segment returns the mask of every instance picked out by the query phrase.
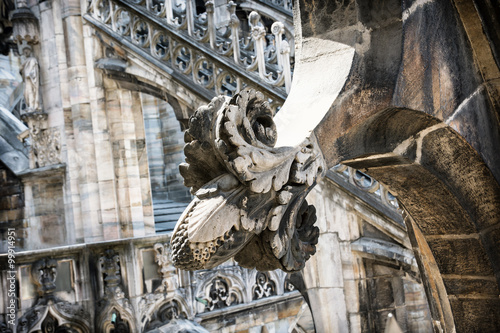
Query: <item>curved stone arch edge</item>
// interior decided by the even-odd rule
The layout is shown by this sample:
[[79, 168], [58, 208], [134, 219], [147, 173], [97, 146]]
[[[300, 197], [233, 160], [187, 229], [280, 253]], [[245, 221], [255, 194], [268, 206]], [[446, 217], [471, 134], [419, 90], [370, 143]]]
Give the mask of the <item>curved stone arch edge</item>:
[[[419, 111], [391, 108], [379, 112], [334, 142], [339, 157], [337, 161], [363, 171], [385, 185], [398, 198], [407, 215], [405, 220], [412, 244], [417, 256], [420, 270], [423, 275], [435, 325], [444, 325], [446, 331], [453, 331], [455, 327], [454, 311], [459, 307], [454, 300], [462, 295], [449, 294], [450, 290], [445, 287], [448, 276], [464, 275], [496, 278], [498, 285], [500, 280], [500, 250], [494, 241], [500, 225], [500, 187], [493, 175], [479, 155], [461, 135], [441, 121]], [[474, 245], [474, 254], [454, 252], [447, 254], [442, 248], [459, 248], [461, 243]], [[456, 272], [445, 262], [452, 258], [461, 265]], [[475, 260], [479, 268], [463, 267], [465, 259]], [[488, 296], [488, 292], [478, 287], [474, 292]]]

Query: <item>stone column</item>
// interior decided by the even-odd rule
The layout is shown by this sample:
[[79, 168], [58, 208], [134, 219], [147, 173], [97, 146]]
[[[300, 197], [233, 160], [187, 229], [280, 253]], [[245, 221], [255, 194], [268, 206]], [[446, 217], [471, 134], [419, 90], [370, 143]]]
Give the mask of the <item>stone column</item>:
[[[113, 81], [106, 80], [106, 108], [107, 118], [111, 134], [114, 170], [116, 178], [116, 196], [118, 203], [118, 214], [120, 225], [120, 237], [139, 237], [154, 231], [154, 224], [152, 216], [151, 196], [149, 182], [149, 172], [143, 170], [145, 165], [147, 170], [147, 153], [144, 144], [144, 132], [143, 125], [138, 129], [137, 123], [142, 124], [142, 114], [140, 106], [139, 95], [130, 91], [119, 89]], [[140, 162], [141, 157], [146, 162]]]
[[[188, 187], [184, 186], [182, 177], [179, 173], [179, 169], [178, 165], [183, 162], [185, 157], [183, 152], [184, 142], [184, 133], [181, 131], [180, 124], [175, 114], [174, 107], [170, 104], [166, 103], [162, 103], [159, 110], [160, 114], [162, 132], [163, 154], [164, 159], [163, 162], [165, 179], [164, 180], [164, 185], [167, 191], [167, 199], [179, 202], [189, 202], [191, 198]], [[177, 104], [175, 107], [179, 108], [183, 106]]]
[[[316, 254], [311, 257], [307, 262], [303, 272], [304, 280], [306, 286], [316, 330], [319, 332], [350, 332], [349, 323], [347, 316], [347, 303], [352, 302], [359, 303], [356, 299], [346, 299], [343, 275], [343, 265], [341, 255], [341, 249], [344, 245], [340, 238], [344, 232], [338, 228], [330, 228], [332, 223], [332, 218], [335, 213], [341, 213], [343, 211], [330, 206], [331, 202], [323, 199], [323, 196], [333, 195], [326, 186], [322, 186], [318, 185], [309, 195], [307, 200], [315, 205], [318, 219], [317, 223], [320, 230], [320, 236], [318, 242]], [[343, 218], [344, 225], [348, 225]]]
[[71, 216], [73, 211], [72, 207], [64, 207], [70, 195], [65, 198], [65, 194], [71, 193], [68, 189], [64, 169], [66, 159], [66, 137], [64, 131], [63, 99], [67, 95], [61, 80], [65, 73], [61, 74], [61, 68], [65, 67], [66, 59], [61, 14], [58, 2], [46, 1], [28, 8], [27, 1], [18, 1], [17, 7], [12, 16], [14, 27], [14, 39], [23, 58], [24, 95], [25, 101], [21, 114], [22, 119], [27, 122], [30, 129], [30, 170], [26, 170], [21, 176], [25, 187], [26, 197], [26, 215], [28, 219], [26, 248], [38, 248], [50, 245], [60, 245], [74, 242], [76, 237], [71, 217], [66, 222], [66, 216]]
[[150, 175], [153, 200], [159, 201], [167, 199], [167, 195], [164, 182], [165, 178], [164, 166], [163, 143], [162, 133], [163, 133], [159, 112], [161, 101], [147, 94], [141, 94], [142, 109], [144, 114], [144, 121], [147, 135], [146, 139], [147, 145]]
[[74, 155], [75, 159], [70, 161], [70, 173], [74, 167], [78, 168], [78, 187], [80, 194], [81, 211], [83, 224], [83, 233], [85, 241], [98, 241], [103, 239], [102, 219], [100, 213], [99, 189], [96, 168], [97, 170], [93, 130], [93, 125], [86, 62], [87, 51], [84, 47], [83, 32], [80, 3], [76, 0], [63, 2], [62, 12], [63, 16], [63, 23], [67, 54], [69, 99], [71, 106], [71, 116], [75, 140]]
[[142, 209], [144, 229], [145, 234], [155, 234], [154, 216], [152, 198], [151, 184], [149, 171], [148, 150], [146, 144], [146, 137], [144, 121], [144, 114], [141, 102], [141, 97], [139, 92], [131, 92], [132, 102], [132, 108], [135, 126], [137, 155], [139, 171], [142, 205]]

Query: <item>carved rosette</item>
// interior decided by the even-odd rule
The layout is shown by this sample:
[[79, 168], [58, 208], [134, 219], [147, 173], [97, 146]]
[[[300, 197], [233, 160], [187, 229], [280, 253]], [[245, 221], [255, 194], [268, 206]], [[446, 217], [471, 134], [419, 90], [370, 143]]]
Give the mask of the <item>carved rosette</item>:
[[190, 125], [185, 135], [185, 148], [186, 162], [180, 166], [180, 171], [195, 197], [178, 221], [172, 237], [172, 254], [174, 264], [179, 268], [191, 270], [215, 267], [233, 256], [244, 267], [271, 270], [279, 268], [285, 271], [296, 271], [303, 268], [306, 260], [314, 253], [319, 231], [315, 225], [315, 210], [304, 201], [309, 190], [324, 170], [323, 158], [313, 139], [305, 139], [303, 143], [295, 147], [275, 147], [277, 136], [272, 110], [262, 94], [248, 88], [230, 99], [222, 96], [213, 99], [210, 104], [197, 110], [190, 120]]

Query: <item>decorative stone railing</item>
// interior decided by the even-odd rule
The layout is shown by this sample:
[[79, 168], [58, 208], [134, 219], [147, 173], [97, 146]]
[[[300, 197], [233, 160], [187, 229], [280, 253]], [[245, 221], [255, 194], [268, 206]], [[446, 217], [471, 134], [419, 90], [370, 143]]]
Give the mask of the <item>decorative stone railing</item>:
[[293, 9], [293, 0], [258, 0], [258, 1], [263, 3], [270, 4], [278, 8], [282, 9], [291, 13]]
[[[301, 297], [290, 283], [283, 271], [260, 272], [246, 269], [229, 262], [216, 269], [191, 272], [177, 270], [172, 264], [169, 238], [164, 235], [145, 238], [125, 239], [111, 242], [75, 245], [43, 250], [16, 252], [15, 264], [7, 268], [8, 254], [0, 254], [0, 262], [5, 263], [1, 268], [5, 274], [0, 274], [0, 283], [5, 286], [10, 285], [18, 291], [14, 310], [18, 332], [27, 332], [50, 321], [53, 331], [63, 327], [74, 329], [79, 332], [108, 332], [110, 328], [127, 327], [129, 332], [146, 332], [175, 319], [185, 319], [192, 320], [200, 315], [206, 316], [217, 315], [217, 310], [230, 311], [236, 304], [240, 310], [246, 306], [250, 308], [269, 303], [268, 297], [276, 297], [275, 301], [296, 299]], [[0, 307], [0, 328], [3, 316], [9, 309]]]
[[400, 212], [399, 206], [396, 197], [389, 192], [386, 187], [371, 177], [362, 172], [351, 167], [344, 165], [340, 164], [330, 169], [337, 174], [342, 176], [347, 182], [355, 186], [365, 192], [371, 194], [375, 198], [381, 202], [387, 207]]
[[193, 0], [174, 2], [170, 1], [138, 0], [134, 1], [114, 0], [93, 0], [89, 5], [86, 19], [96, 27], [112, 34], [116, 38], [130, 42], [137, 48], [146, 52], [154, 58], [183, 74], [199, 86], [210, 91], [215, 95], [231, 95], [247, 86], [257, 87], [265, 94], [272, 106], [282, 104], [290, 88], [292, 74], [289, 42], [284, 38], [285, 32], [283, 22], [274, 22], [269, 33], [263, 25], [257, 12], [251, 12], [248, 18], [249, 31], [244, 31], [235, 13], [236, 5], [231, 1], [227, 6], [225, 15], [215, 15], [213, 1], [207, 1], [203, 12], [197, 14]]

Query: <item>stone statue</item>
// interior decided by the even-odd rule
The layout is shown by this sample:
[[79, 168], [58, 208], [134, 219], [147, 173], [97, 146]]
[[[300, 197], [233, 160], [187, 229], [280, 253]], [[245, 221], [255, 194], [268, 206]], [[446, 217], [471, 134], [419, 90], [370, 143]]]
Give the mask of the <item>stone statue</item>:
[[40, 110], [39, 99], [39, 67], [38, 60], [32, 55], [32, 51], [30, 47], [25, 47], [22, 51], [23, 55], [25, 59], [21, 67], [20, 71], [23, 78], [24, 84], [24, 96], [26, 107], [25, 112], [32, 112]]

